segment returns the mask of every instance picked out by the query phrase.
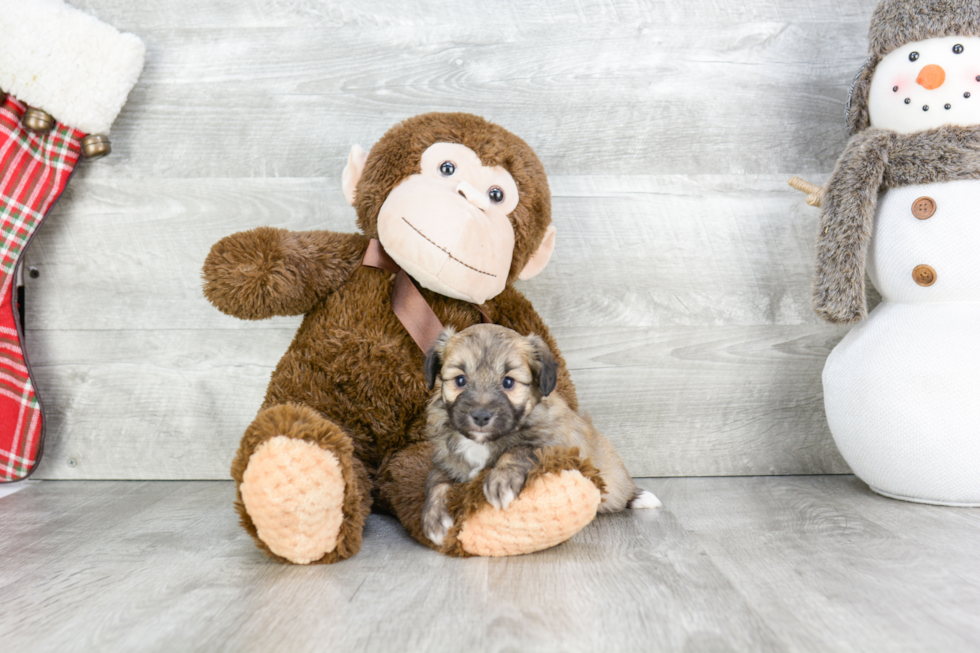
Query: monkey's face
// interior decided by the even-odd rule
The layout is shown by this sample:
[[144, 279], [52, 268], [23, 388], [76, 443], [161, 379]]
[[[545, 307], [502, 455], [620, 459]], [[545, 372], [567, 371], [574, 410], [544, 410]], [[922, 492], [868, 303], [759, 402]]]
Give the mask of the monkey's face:
[[500, 166], [486, 166], [472, 149], [460, 144], [442, 142], [431, 145], [421, 154], [421, 171], [406, 178], [393, 188], [380, 209], [378, 220], [379, 239], [391, 257], [411, 276], [430, 289], [451, 297], [480, 304], [502, 292], [506, 284], [513, 256], [515, 240], [514, 230], [508, 216], [519, 204], [518, 188], [509, 172]]
[[496, 325], [476, 325], [455, 335], [451, 329], [444, 331], [426, 359], [426, 375], [431, 387], [441, 379], [441, 395], [452, 427], [477, 443], [493, 441], [514, 431], [537, 404], [554, 389], [557, 378], [557, 363], [544, 341], [535, 335], [524, 337], [516, 332]]
[[450, 297], [479, 304], [500, 294], [510, 281], [531, 279], [545, 268], [555, 247], [556, 230], [551, 224], [551, 203], [545, 170], [528, 144], [501, 127], [472, 114], [432, 112], [409, 118], [392, 127], [368, 152], [356, 145], [352, 147], [341, 178], [344, 196], [358, 211], [358, 225], [366, 236], [379, 239], [390, 257], [424, 288]]

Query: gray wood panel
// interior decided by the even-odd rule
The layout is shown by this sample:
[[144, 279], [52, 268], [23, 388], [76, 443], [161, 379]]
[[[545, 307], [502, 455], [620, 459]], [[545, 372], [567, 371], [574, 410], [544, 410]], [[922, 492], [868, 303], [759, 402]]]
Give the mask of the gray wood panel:
[[244, 323], [216, 312], [200, 295], [200, 266], [211, 244], [227, 234], [260, 225], [354, 231], [354, 215], [340, 193], [339, 176], [351, 143], [369, 146], [396, 120], [433, 109], [481, 113], [523, 136], [543, 158], [552, 187], [559, 249], [542, 275], [520, 286], [548, 322], [567, 356], [585, 408], [617, 444], [635, 475], [771, 474], [846, 472], [825, 425], [819, 376], [824, 357], [846, 331], [820, 324], [808, 306], [817, 213], [784, 183], [791, 173], [822, 182], [844, 144], [843, 103], [851, 77], [863, 59], [871, 1], [646, 3], [632, 0], [561, 4], [499, 1], [475, 10], [456, 1], [332, 3], [299, 0], [139, 3], [129, 0], [82, 0], [74, 4], [144, 38], [149, 50], [144, 74], [113, 129], [114, 155], [81, 168], [26, 256], [41, 276], [27, 279], [28, 348], [48, 415], [47, 453], [38, 478], [224, 478], [238, 438], [256, 411], [269, 375], [299, 322], [294, 317]]
[[290, 567], [269, 561], [238, 526], [230, 504], [234, 491], [232, 482], [41, 482], [0, 500], [5, 525], [0, 531], [0, 637], [11, 651], [318, 651], [591, 651], [975, 651], [980, 640], [980, 574], [975, 563], [975, 544], [980, 534], [980, 511], [903, 503], [874, 495], [852, 476], [823, 477], [646, 479], [639, 482], [664, 499], [664, 509], [601, 516], [564, 545], [533, 555], [502, 559], [449, 559], [415, 544], [393, 518], [377, 514], [368, 518], [362, 552], [350, 560], [330, 566]]
[[[848, 471], [827, 433], [819, 377], [823, 360], [837, 338], [820, 327], [667, 327], [575, 327], [557, 331], [579, 390], [581, 403], [620, 450], [633, 475], [651, 476], [746, 474], [841, 472]], [[32, 332], [38, 354], [33, 360], [50, 436], [37, 478], [91, 479], [106, 478], [192, 479], [225, 478], [239, 439], [257, 410], [273, 368], [292, 338], [294, 328], [237, 330], [57, 330]]]
[[[535, 279], [517, 284], [553, 326], [782, 325], [820, 325], [809, 304], [818, 214], [779, 176], [702, 176], [552, 177], [554, 223], [558, 231], [557, 249], [547, 268]], [[39, 278], [29, 280], [28, 329], [77, 329], [272, 328], [286, 325], [282, 321], [244, 322], [225, 317], [207, 303], [201, 293], [200, 269], [211, 244], [230, 233], [263, 225], [297, 229], [356, 231], [354, 210], [344, 202], [337, 179], [211, 179], [95, 180], [79, 175], [38, 234], [27, 255], [27, 263], [37, 268]]]
[[[527, 138], [553, 174], [660, 173], [798, 173], [828, 170], [843, 145], [842, 106], [850, 82], [866, 56], [867, 19], [874, 2], [800, 2], [568, 3], [565, 7], [505, 1], [476, 9], [466, 4], [447, 10], [447, 3], [337, 3], [265, 1], [230, 8], [183, 1], [165, 7], [109, 1], [106, 17], [144, 37], [149, 50], [144, 76], [115, 127], [118, 155], [100, 165], [100, 176], [298, 176], [340, 172], [350, 139], [371, 142], [396, 120], [429, 110], [463, 110], [485, 115]], [[104, 3], [91, 0], [83, 4], [99, 12]], [[158, 156], [162, 148], [174, 149], [180, 156]]]

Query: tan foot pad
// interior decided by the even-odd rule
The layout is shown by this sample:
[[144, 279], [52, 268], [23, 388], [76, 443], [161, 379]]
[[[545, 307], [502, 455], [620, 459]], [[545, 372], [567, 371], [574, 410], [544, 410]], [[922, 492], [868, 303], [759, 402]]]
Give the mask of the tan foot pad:
[[294, 563], [307, 564], [319, 559], [336, 548], [343, 515], [345, 483], [337, 456], [313, 443], [284, 436], [276, 436], [259, 446], [251, 456], [240, 487], [243, 503], [257, 529], [259, 538], [276, 554]]
[[471, 516], [460, 529], [457, 539], [468, 554], [480, 556], [505, 556], [525, 554], [549, 548], [567, 540], [594, 519], [601, 499], [599, 488], [576, 470], [564, 470], [557, 473], [546, 474], [533, 481], [506, 510], [499, 510], [488, 505]]

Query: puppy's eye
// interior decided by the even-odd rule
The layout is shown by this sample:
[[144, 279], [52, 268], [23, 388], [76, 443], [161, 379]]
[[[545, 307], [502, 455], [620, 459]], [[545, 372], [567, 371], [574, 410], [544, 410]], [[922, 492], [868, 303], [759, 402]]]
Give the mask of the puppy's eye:
[[460, 388], [465, 387], [467, 383], [467, 379], [464, 375], [460, 375], [455, 378], [455, 382], [456, 386]]
[[502, 382], [503, 387], [508, 390], [513, 388], [515, 384], [514, 378], [509, 377], [505, 377]]
[[443, 176], [451, 176], [455, 173], [456, 167], [454, 163], [450, 161], [444, 161], [440, 167], [440, 171]]
[[488, 191], [488, 195], [490, 200], [495, 203], [501, 203], [504, 199], [504, 194], [502, 189], [495, 186]]

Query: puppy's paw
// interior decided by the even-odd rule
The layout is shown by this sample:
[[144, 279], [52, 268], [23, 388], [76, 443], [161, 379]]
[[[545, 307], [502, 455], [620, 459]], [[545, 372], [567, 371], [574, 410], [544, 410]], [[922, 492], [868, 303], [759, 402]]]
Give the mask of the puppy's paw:
[[663, 505], [653, 493], [646, 490], [642, 490], [638, 489], [636, 493], [630, 501], [628, 505], [629, 509], [650, 509], [659, 508]]
[[496, 467], [489, 472], [484, 483], [484, 494], [488, 502], [497, 509], [504, 510], [516, 499], [524, 485], [526, 478], [526, 471], [515, 467]]
[[442, 545], [449, 530], [453, 525], [453, 519], [443, 503], [439, 502], [434, 502], [433, 504], [425, 506], [422, 517], [422, 525], [425, 536], [431, 541], [438, 546]]

